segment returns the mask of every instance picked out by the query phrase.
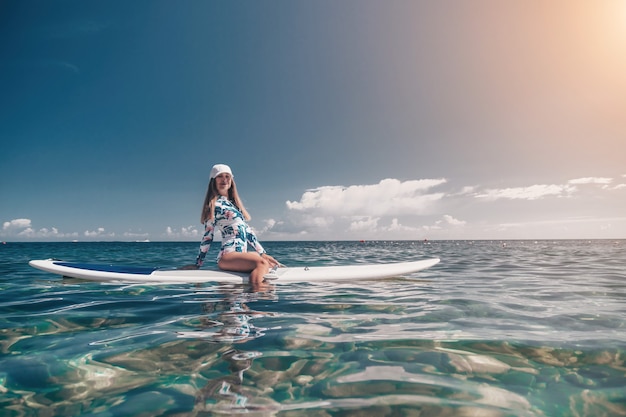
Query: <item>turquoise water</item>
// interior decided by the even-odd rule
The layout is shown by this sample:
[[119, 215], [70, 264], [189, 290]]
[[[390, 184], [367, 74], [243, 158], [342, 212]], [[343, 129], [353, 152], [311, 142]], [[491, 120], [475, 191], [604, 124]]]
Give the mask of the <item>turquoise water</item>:
[[8, 243], [0, 246], [0, 416], [200, 416], [240, 414], [263, 416], [626, 416], [626, 241], [580, 241], [264, 242], [267, 249], [287, 266], [402, 261], [441, 257], [440, 265], [405, 278], [338, 283], [278, 285], [256, 293], [239, 285], [174, 285], [160, 286], [104, 284], [63, 278], [32, 269], [26, 263], [31, 259], [59, 258], [74, 261], [173, 267], [193, 262], [198, 245], [194, 243]]

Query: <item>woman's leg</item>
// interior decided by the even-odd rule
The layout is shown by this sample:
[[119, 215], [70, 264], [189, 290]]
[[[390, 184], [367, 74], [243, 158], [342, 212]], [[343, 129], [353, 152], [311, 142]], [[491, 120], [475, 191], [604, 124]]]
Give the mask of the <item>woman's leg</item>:
[[218, 267], [224, 270], [240, 272], [250, 272], [250, 281], [253, 285], [260, 284], [263, 280], [264, 275], [268, 273], [270, 268], [270, 264], [255, 252], [230, 252], [222, 255], [218, 263]]

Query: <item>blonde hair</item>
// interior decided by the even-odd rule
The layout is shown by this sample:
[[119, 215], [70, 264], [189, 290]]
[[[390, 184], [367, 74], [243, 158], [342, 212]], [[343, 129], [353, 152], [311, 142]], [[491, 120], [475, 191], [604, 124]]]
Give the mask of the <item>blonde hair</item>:
[[[202, 208], [201, 219], [201, 224], [205, 224], [208, 220], [213, 220], [215, 216], [215, 202], [220, 195], [217, 189], [215, 178], [212, 178], [209, 183]], [[244, 206], [238, 194], [234, 178], [231, 181], [231, 186], [228, 191], [228, 198], [242, 214], [245, 220], [249, 221], [251, 218]]]

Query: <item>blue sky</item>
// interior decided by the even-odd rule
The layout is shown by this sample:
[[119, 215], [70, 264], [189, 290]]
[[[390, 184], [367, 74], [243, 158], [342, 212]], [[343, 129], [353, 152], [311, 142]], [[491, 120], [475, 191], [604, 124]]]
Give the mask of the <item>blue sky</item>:
[[199, 240], [203, 229], [198, 220], [211, 165], [229, 163], [261, 240], [626, 238], [626, 3], [620, 0], [442, 1], [353, 0], [279, 1], [7, 1], [0, 4], [0, 239], [5, 241], [92, 240]]

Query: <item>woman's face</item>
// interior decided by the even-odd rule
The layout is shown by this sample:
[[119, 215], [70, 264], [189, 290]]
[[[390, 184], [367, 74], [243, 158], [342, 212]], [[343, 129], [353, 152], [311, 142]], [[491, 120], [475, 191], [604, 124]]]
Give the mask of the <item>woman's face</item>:
[[231, 187], [232, 183], [232, 176], [227, 173], [221, 173], [215, 177], [215, 182], [217, 190], [220, 195], [228, 197], [228, 191]]

